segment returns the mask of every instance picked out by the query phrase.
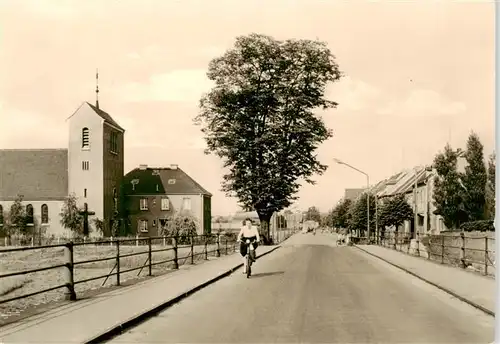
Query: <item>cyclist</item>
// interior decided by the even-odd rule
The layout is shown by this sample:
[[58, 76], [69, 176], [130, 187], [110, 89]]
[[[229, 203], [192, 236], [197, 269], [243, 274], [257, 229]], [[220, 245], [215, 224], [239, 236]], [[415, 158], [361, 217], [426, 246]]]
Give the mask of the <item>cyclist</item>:
[[256, 253], [256, 249], [260, 240], [260, 236], [256, 226], [253, 226], [252, 220], [249, 218], [244, 219], [244, 225], [242, 226], [237, 238], [240, 243], [240, 253], [243, 258], [244, 266], [244, 273], [246, 269], [246, 261], [245, 257], [247, 253], [247, 249], [246, 240], [249, 239], [254, 248], [253, 252], [254, 252], [253, 256], [249, 257], [255, 262]]

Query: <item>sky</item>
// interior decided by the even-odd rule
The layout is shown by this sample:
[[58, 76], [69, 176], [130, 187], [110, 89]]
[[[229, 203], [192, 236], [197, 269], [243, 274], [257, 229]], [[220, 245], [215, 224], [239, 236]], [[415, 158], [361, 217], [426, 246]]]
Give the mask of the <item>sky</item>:
[[304, 209], [313, 205], [326, 212], [342, 197], [345, 188], [363, 187], [367, 182], [364, 176], [342, 165], [334, 164], [333, 157], [342, 160], [369, 174], [371, 183], [375, 183], [403, 169], [432, 163], [433, 158], [449, 141], [453, 147], [464, 147], [468, 134], [474, 130], [481, 138], [488, 156], [494, 148], [494, 2], [429, 1], [397, 2], [290, 0], [213, 0], [209, 1], [137, 0], [106, 1], [98, 0], [0, 0], [0, 148], [67, 148], [67, 119], [83, 101], [95, 102], [95, 72], [99, 69], [99, 105], [125, 128], [125, 172], [143, 164], [158, 167], [176, 164], [212, 193], [212, 211], [214, 215], [226, 215], [239, 209], [236, 200], [225, 196], [220, 190], [223, 171], [218, 157], [203, 154], [204, 143], [200, 128], [193, 125], [192, 120], [199, 112], [199, 98], [212, 87], [205, 75], [208, 63], [232, 46], [236, 37], [254, 32], [273, 36], [278, 39], [317, 39], [327, 42], [345, 76], [327, 89], [327, 97], [339, 103], [337, 108], [320, 113], [334, 135], [317, 149], [318, 159], [330, 167], [323, 175], [315, 177], [316, 185], [303, 185], [295, 206]]

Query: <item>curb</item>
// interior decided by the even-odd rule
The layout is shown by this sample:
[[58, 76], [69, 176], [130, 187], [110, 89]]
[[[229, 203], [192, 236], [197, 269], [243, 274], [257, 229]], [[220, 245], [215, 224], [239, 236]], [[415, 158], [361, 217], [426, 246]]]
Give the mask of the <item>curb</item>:
[[[93, 344], [102, 343], [115, 337], [127, 330], [138, 325], [143, 322], [155, 316], [159, 313], [173, 305], [181, 301], [196, 292], [230, 275], [235, 271], [242, 267], [242, 262], [236, 266], [225, 272], [179, 295], [169, 300], [163, 302], [159, 305], [142, 313], [138, 314], [127, 320], [84, 342], [84, 344]], [[282, 246], [278, 245], [276, 247], [268, 251], [257, 256], [258, 259], [280, 248]]]
[[377, 258], [415, 277], [443, 291], [479, 310], [480, 310], [489, 315], [495, 317], [495, 312], [492, 311], [464, 297], [457, 294], [449, 289], [444, 287], [421, 276], [401, 266], [370, 252], [363, 249], [356, 245], [353, 245], [358, 249], [363, 252], [367, 254]]

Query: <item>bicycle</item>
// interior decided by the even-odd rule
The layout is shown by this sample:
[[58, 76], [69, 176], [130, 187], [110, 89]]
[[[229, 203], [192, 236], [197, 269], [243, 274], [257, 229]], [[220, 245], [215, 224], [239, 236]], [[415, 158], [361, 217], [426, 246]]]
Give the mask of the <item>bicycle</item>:
[[243, 243], [247, 246], [247, 250], [245, 258], [246, 258], [246, 269], [245, 274], [246, 272], [246, 276], [248, 279], [251, 275], [251, 267], [253, 260], [250, 253], [253, 252], [254, 254], [255, 250], [250, 239], [246, 239]]

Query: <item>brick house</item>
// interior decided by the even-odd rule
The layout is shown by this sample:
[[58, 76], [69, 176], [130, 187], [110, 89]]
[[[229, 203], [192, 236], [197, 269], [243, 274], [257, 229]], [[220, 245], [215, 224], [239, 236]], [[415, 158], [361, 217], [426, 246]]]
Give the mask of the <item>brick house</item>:
[[[11, 205], [18, 195], [23, 195], [23, 204], [36, 226], [40, 225], [46, 234], [59, 236], [69, 234], [60, 223], [60, 212], [65, 198], [70, 194], [74, 193], [77, 199], [77, 204], [82, 207], [86, 202], [90, 210], [95, 212], [95, 217], [106, 220], [104, 224], [104, 235], [109, 237], [111, 226], [109, 221], [114, 213], [124, 170], [124, 129], [117, 124], [109, 114], [99, 109], [98, 102], [95, 106], [84, 101], [68, 119], [69, 129], [68, 149], [10, 149], [0, 150], [0, 226], [3, 226]], [[95, 230], [90, 234], [96, 234]]]
[[122, 186], [123, 200], [123, 206], [126, 213], [128, 232], [142, 236], [156, 236], [161, 235], [161, 229], [173, 214], [181, 212], [188, 213], [196, 219], [199, 234], [211, 232], [211, 199], [212, 195], [186, 173], [176, 165], [170, 165], [170, 167], [152, 168], [145, 165], [141, 166], [127, 173], [124, 178]]

